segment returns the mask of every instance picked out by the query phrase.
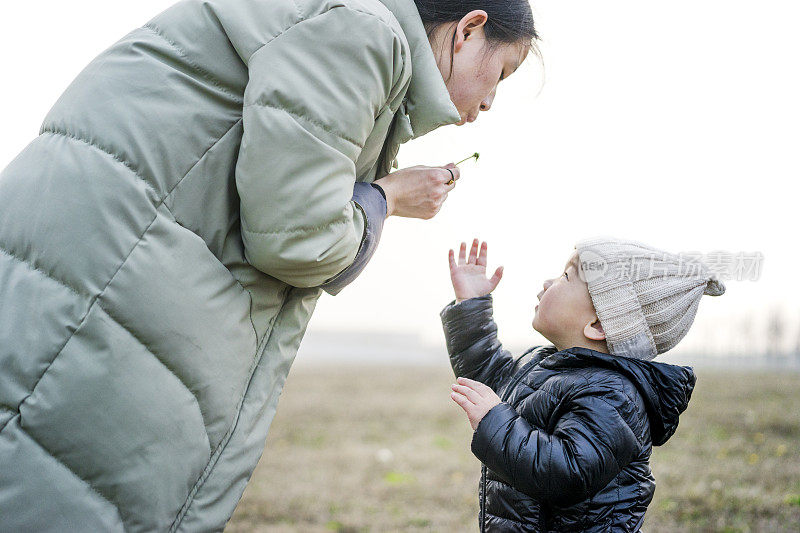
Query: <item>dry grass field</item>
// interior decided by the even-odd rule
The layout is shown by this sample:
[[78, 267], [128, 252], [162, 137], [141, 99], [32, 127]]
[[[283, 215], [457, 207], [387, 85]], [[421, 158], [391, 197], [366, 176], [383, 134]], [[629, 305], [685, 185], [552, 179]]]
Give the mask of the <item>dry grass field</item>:
[[[298, 366], [291, 371], [261, 460], [226, 531], [245, 532], [477, 531], [479, 463], [469, 452], [471, 430], [460, 409], [449, 400], [450, 370], [438, 367], [344, 366]], [[676, 434], [666, 445], [655, 449], [651, 464], [657, 483], [656, 497], [648, 510], [643, 532], [694, 531], [749, 532], [800, 531], [800, 373], [725, 372], [697, 369], [698, 385]]]

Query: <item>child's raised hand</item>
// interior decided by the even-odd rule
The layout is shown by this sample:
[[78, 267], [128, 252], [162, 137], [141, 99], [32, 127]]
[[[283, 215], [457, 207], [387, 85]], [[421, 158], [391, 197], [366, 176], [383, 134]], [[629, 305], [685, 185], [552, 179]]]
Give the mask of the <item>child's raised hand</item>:
[[480, 421], [492, 408], [501, 402], [499, 396], [488, 386], [482, 383], [467, 378], [459, 377], [456, 384], [451, 385], [451, 397], [466, 413], [473, 431], [477, 428]]
[[466, 255], [466, 243], [462, 242], [460, 249], [458, 263], [456, 263], [453, 250], [449, 249], [449, 262], [451, 279], [457, 302], [467, 299], [488, 294], [495, 289], [502, 277], [503, 267], [498, 267], [491, 278], [486, 279], [487, 252], [488, 244], [484, 241], [480, 246], [479, 252], [479, 240], [474, 238], [468, 259]]

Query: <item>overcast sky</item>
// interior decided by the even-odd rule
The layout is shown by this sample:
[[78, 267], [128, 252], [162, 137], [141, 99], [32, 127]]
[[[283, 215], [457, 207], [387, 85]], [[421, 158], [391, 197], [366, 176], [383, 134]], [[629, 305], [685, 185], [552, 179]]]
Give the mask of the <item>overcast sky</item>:
[[[517, 347], [543, 341], [529, 326], [543, 279], [559, 274], [577, 239], [602, 234], [637, 239], [671, 251], [760, 252], [764, 257], [759, 281], [727, 281], [728, 292], [720, 298], [704, 297], [692, 332], [678, 348], [687, 350], [708, 342], [725, 347], [726, 338], [752, 324], [763, 324], [770, 310], [777, 308], [798, 324], [800, 285], [793, 271], [800, 262], [797, 240], [800, 127], [800, 34], [796, 29], [800, 4], [774, 0], [751, 2], [713, 0], [664, 2], [574, 0], [548, 0], [533, 2], [546, 74], [540, 94], [542, 66], [531, 56], [513, 76], [501, 82], [493, 107], [470, 125], [444, 127], [400, 148], [399, 166], [443, 165], [479, 151], [482, 158], [462, 164], [462, 179], [438, 216], [430, 221], [391, 218], [387, 221], [380, 246], [364, 274], [337, 297], [322, 296], [309, 330], [406, 332], [430, 343], [442, 343], [439, 310], [453, 297], [447, 266], [447, 250], [475, 236], [488, 241], [490, 269], [505, 265], [505, 276], [495, 293], [496, 316], [504, 342]], [[171, 4], [167, 1], [114, 2], [91, 0], [64, 2], [31, 0], [4, 4], [0, 49], [5, 81], [0, 87], [0, 169], [36, 136], [44, 116], [67, 85], [94, 56]]]

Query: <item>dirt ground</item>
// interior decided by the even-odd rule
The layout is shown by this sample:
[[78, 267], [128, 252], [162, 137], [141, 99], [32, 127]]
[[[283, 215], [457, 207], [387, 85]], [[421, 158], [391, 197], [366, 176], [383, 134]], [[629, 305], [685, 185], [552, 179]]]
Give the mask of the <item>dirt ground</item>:
[[[427, 531], [456, 532], [477, 530], [479, 462], [470, 452], [471, 429], [460, 409], [449, 399], [450, 371], [447, 367], [333, 366], [297, 366], [291, 371], [261, 459], [226, 532], [342, 532]], [[648, 511], [643, 531], [800, 532], [800, 373], [747, 373], [697, 369], [698, 383], [688, 410], [683, 414], [677, 433], [667, 444], [654, 450], [651, 464], [657, 484], [656, 496]]]

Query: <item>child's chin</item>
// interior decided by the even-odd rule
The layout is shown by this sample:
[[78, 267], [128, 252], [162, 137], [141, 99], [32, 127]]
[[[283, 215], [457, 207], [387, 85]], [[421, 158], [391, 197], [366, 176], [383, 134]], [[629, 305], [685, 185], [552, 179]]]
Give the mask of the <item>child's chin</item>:
[[532, 329], [540, 334], [544, 337], [549, 340], [548, 336], [541, 326], [541, 325], [538, 320], [538, 316], [535, 316], [531, 324], [532, 325]]

